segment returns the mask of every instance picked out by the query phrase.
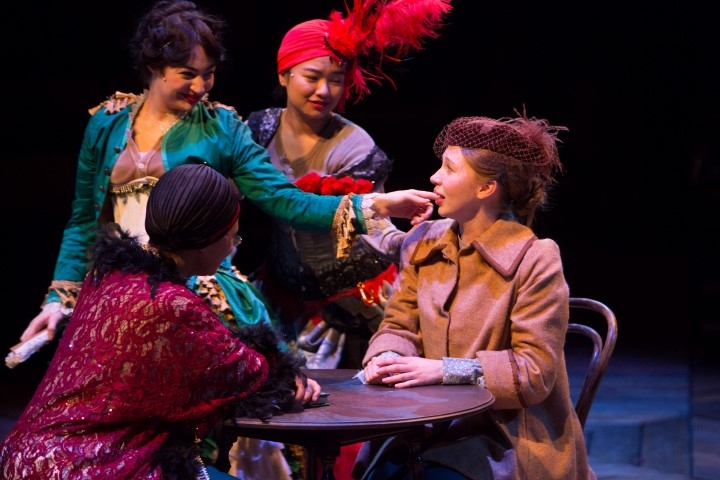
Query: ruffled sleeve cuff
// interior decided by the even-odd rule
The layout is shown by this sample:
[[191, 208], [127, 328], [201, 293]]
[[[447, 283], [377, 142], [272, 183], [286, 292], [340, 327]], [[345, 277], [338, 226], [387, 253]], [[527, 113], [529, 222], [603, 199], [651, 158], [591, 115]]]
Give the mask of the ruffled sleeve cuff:
[[[333, 223], [333, 230], [336, 234], [337, 244], [336, 258], [341, 258], [348, 255], [359, 234], [366, 234], [371, 237], [380, 236], [396, 228], [389, 218], [378, 214], [374, 209], [374, 199], [378, 193], [363, 194], [361, 198], [360, 207], [362, 218], [357, 218], [353, 202], [354, 193], [350, 193], [343, 197], [337, 209]], [[363, 224], [366, 231], [362, 232]]]
[[82, 282], [54, 280], [51, 283], [44, 301], [41, 306], [43, 310], [49, 310], [60, 311], [66, 316], [70, 316], [74, 310], [80, 290], [82, 286]]

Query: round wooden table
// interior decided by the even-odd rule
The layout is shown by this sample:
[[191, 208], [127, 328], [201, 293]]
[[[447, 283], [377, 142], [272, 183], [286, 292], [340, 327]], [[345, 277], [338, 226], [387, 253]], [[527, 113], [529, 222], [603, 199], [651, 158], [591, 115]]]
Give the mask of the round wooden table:
[[[282, 414], [271, 418], [268, 423], [256, 419], [240, 418], [226, 426], [229, 443], [239, 436], [276, 441], [305, 447], [307, 480], [317, 479], [316, 458], [321, 460], [323, 467], [322, 479], [334, 479], [333, 466], [342, 446], [373, 439], [389, 437], [431, 423], [446, 422], [483, 411], [491, 407], [494, 401], [492, 394], [484, 388], [473, 385], [434, 385], [400, 389], [384, 386], [366, 385], [353, 376], [358, 372], [351, 369], [319, 369], [307, 371], [308, 376], [319, 382], [323, 392], [329, 393], [327, 405], [307, 408], [301, 413]], [[413, 478], [422, 479], [421, 460], [417, 454], [417, 463], [411, 466]], [[221, 459], [227, 458], [227, 450], [221, 449]], [[409, 446], [419, 451], [419, 444]]]

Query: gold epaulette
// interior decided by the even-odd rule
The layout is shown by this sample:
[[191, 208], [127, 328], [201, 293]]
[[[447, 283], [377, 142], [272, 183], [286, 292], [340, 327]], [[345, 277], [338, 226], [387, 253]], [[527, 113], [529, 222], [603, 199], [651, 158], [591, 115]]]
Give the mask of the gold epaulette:
[[213, 110], [215, 108], [221, 108], [232, 111], [233, 112], [237, 115], [240, 116], [235, 108], [236, 107], [231, 106], [215, 101], [203, 100], [206, 106], [209, 110]]
[[141, 95], [120, 92], [118, 91], [113, 94], [100, 104], [88, 110], [91, 116], [104, 106], [108, 113], [115, 113], [125, 108], [128, 104], [136, 102]]

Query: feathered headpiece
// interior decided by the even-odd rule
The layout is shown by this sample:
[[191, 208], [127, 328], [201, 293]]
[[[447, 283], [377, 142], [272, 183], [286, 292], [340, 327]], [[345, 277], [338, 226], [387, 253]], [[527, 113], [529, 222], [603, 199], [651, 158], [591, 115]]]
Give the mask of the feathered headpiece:
[[346, 91], [340, 105], [353, 95], [357, 102], [370, 92], [368, 82], [381, 83], [384, 78], [394, 86], [394, 82], [383, 70], [383, 61], [400, 62], [411, 51], [421, 49], [424, 38], [436, 38], [444, 16], [451, 11], [450, 0], [358, 0], [352, 8], [348, 7], [345, 17], [341, 12], [332, 11], [328, 20], [311, 20], [297, 25], [287, 32], [278, 51], [278, 74], [304, 61], [329, 54], [336, 62], [346, 65]]

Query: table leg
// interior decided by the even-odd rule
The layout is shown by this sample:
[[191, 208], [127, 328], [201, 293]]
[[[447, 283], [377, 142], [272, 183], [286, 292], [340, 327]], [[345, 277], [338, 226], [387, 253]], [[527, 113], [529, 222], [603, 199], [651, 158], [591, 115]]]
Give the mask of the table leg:
[[229, 452], [238, 437], [228, 428], [221, 428], [216, 436], [218, 452], [218, 457], [214, 466], [221, 472], [228, 472], [230, 469]]
[[304, 447], [304, 466], [305, 480], [317, 480], [317, 458], [313, 449], [309, 447]]
[[322, 473], [320, 479], [323, 480], [335, 480], [334, 471], [334, 467], [336, 459], [336, 456], [328, 455], [320, 457], [320, 461], [322, 464]]
[[410, 471], [413, 480], [424, 480], [423, 460], [420, 452], [421, 450], [421, 441], [408, 441], [407, 444], [409, 451], [407, 465]]
[[[340, 454], [340, 446], [332, 442], [327, 442], [317, 447], [311, 446], [306, 447], [305, 452], [305, 464], [306, 480], [335, 480], [334, 467], [337, 459]], [[321, 472], [317, 472], [319, 464], [323, 467]]]

